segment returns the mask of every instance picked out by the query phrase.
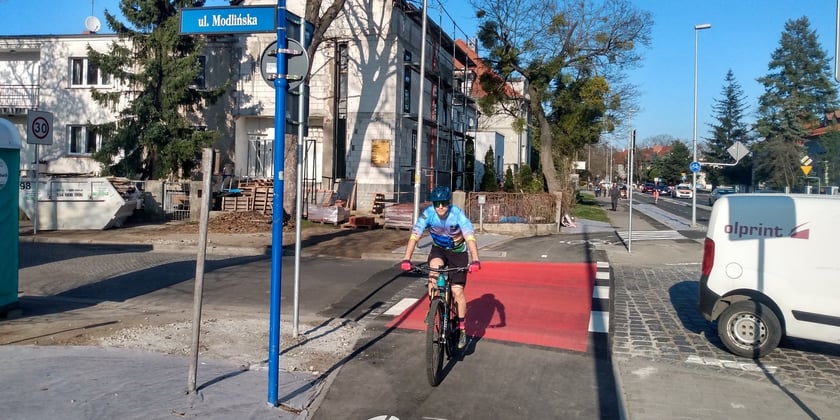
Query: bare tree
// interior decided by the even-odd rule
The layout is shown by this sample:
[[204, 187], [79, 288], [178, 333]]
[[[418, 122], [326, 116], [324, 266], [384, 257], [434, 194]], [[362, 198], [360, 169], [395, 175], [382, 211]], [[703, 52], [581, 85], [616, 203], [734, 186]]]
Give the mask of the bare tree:
[[[519, 76], [525, 79], [536, 132], [539, 136], [540, 164], [549, 191], [562, 191], [568, 183], [568, 178], [558, 179], [558, 173], [567, 174], [570, 147], [556, 148], [563, 140], [579, 148], [591, 140], [594, 122], [598, 131], [610, 131], [615, 124], [608, 116], [608, 110], [621, 109], [621, 98], [616, 91], [611, 91], [609, 81], [617, 81], [616, 86], [622, 85], [619, 76], [622, 70], [637, 63], [640, 58], [636, 50], [638, 46], [649, 44], [652, 19], [649, 13], [638, 9], [628, 0], [581, 0], [575, 1], [537, 0], [472, 0], [480, 21], [479, 40], [487, 53], [483, 59], [500, 77], [481, 77], [482, 88], [490, 93], [482, 106], [490, 102], [502, 103], [517, 99], [505, 95], [506, 91], [492, 86]], [[570, 110], [553, 104], [589, 104], [603, 116], [597, 119], [578, 122], [564, 116], [564, 112], [586, 114], [577, 106]]]
[[[313, 57], [321, 45], [326, 40], [325, 33], [342, 11], [346, 0], [333, 0], [325, 10], [323, 6], [323, 0], [306, 0], [304, 21], [312, 24], [314, 28], [310, 44], [306, 47], [308, 56]], [[297, 186], [298, 144], [296, 137], [286, 135], [285, 139], [284, 158], [285, 174], [284, 181], [284, 207], [291, 209], [289, 213], [293, 215], [300, 210], [293, 207], [296, 202]], [[310, 78], [312, 59], [304, 79], [308, 82]]]

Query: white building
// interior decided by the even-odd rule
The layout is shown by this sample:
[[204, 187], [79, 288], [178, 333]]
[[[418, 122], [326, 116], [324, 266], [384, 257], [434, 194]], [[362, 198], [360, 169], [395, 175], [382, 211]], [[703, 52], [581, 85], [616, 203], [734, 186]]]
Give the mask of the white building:
[[[3, 88], [0, 94], [0, 115], [16, 124], [25, 139], [27, 114], [32, 109], [53, 112], [52, 130], [53, 144], [37, 146], [38, 160], [42, 162], [41, 171], [51, 173], [93, 174], [100, 172], [100, 165], [91, 158], [91, 153], [95, 152], [101, 144], [101, 137], [87, 129], [87, 124], [98, 124], [114, 121], [114, 113], [102, 108], [91, 99], [90, 88], [109, 89], [118, 89], [110, 78], [98, 71], [86, 58], [88, 46], [104, 52], [116, 36], [89, 35], [12, 37], [0, 37], [0, 84]], [[36, 169], [36, 146], [24, 142], [21, 151], [21, 169], [28, 172]]]
[[[412, 202], [415, 182], [421, 183], [422, 201], [435, 185], [447, 185], [455, 189], [475, 190], [481, 179], [474, 168], [482, 168], [484, 153], [491, 144], [496, 152], [497, 173], [502, 176], [507, 167], [517, 168], [529, 160], [530, 134], [513, 132], [510, 120], [496, 116], [479, 116], [474, 99], [477, 58], [473, 50], [450, 38], [435, 22], [427, 21], [427, 36], [421, 36], [421, 11], [409, 1], [365, 2], [348, 0], [343, 11], [328, 29], [325, 41], [311, 60], [311, 78], [308, 84], [304, 174], [305, 198], [311, 199], [317, 189], [334, 189], [340, 179], [356, 183], [356, 208], [363, 212], [371, 208], [377, 192], [398, 202]], [[88, 125], [115, 121], [118, 109], [105, 109], [93, 101], [89, 89], [124, 90], [87, 62], [87, 46], [103, 52], [117, 39], [114, 35], [84, 34], [80, 35], [0, 37], [0, 114], [16, 123], [24, 136], [27, 110], [51, 111], [54, 115], [54, 144], [38, 148], [41, 172], [60, 174], [96, 174], [101, 168], [90, 156], [101, 145], [101, 136], [87, 129]], [[276, 40], [276, 33], [258, 34], [206, 35], [205, 66], [198, 88], [219, 86], [230, 80], [234, 86], [228, 97], [190, 117], [195, 124], [222, 133], [215, 147], [221, 152], [220, 167], [229, 166], [239, 178], [271, 178], [273, 173], [275, 94], [272, 84], [263, 78], [265, 53]], [[297, 96], [287, 96], [287, 144], [296, 144]], [[23, 170], [34, 170], [35, 147], [24, 144], [21, 164]], [[291, 20], [303, 15], [304, 0], [286, 2]], [[247, 5], [277, 4], [270, 0], [231, 1]], [[300, 40], [299, 26], [289, 28], [288, 37]], [[421, 58], [421, 40], [426, 39], [426, 56]], [[420, 63], [424, 63], [424, 79], [421, 84]], [[420, 166], [420, 178], [414, 178], [415, 167]], [[423, 110], [418, 109], [422, 90]]]

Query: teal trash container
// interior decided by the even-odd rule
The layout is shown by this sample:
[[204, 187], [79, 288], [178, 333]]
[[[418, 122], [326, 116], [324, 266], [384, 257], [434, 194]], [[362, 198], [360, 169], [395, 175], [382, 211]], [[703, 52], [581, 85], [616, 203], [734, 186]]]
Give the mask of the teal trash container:
[[19, 185], [21, 137], [16, 126], [6, 119], [0, 118], [0, 248], [5, 251], [0, 253], [0, 310], [4, 310], [17, 305], [18, 299], [19, 218]]

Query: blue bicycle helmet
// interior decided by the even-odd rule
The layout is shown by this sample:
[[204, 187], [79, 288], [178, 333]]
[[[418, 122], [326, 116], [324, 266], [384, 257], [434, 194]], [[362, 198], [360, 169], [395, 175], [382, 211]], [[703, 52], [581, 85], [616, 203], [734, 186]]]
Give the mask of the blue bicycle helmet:
[[451, 192], [449, 188], [444, 186], [438, 186], [432, 191], [431, 196], [431, 201], [435, 202], [439, 202], [443, 201], [448, 202], [451, 198]]

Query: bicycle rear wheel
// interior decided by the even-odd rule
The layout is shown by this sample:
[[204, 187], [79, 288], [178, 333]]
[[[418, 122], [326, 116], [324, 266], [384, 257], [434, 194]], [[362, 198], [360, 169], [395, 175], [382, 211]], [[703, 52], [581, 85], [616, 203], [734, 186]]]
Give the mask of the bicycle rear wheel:
[[437, 386], [440, 382], [440, 373], [443, 367], [444, 345], [444, 328], [445, 304], [441, 298], [434, 298], [430, 305], [426, 320], [426, 356], [427, 374], [428, 380], [431, 386]]

